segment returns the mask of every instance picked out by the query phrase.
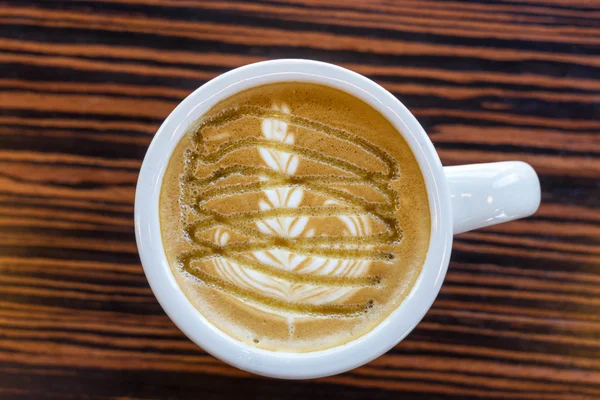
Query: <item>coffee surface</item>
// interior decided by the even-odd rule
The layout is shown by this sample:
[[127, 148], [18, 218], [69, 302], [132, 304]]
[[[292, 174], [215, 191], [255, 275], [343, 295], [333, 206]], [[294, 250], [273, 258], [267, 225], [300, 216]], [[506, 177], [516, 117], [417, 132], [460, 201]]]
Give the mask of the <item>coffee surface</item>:
[[422, 268], [429, 243], [430, 227], [429, 205], [422, 175], [413, 154], [399, 132], [377, 111], [352, 95], [329, 87], [306, 83], [289, 82], [260, 86], [234, 95], [216, 105], [191, 126], [174, 151], [163, 179], [159, 208], [162, 237], [168, 261], [183, 292], [203, 316], [225, 333], [252, 346], [271, 350], [303, 352], [320, 350], [340, 345], [366, 334], [397, 308], [413, 286]]

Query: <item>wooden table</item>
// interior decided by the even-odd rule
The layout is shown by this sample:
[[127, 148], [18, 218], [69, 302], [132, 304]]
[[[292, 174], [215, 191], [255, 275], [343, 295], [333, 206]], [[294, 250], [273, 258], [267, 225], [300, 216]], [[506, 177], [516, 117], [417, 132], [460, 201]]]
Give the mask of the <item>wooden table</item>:
[[[407, 1], [257, 0], [252, 2], [230, 1], [89, 0], [48, 2], [18, 1], [1, 7], [0, 74], [0, 399], [203, 399], [220, 398], [327, 399], [471, 398], [558, 399], [600, 398], [600, 1], [573, 0]], [[340, 64], [372, 78], [391, 91], [415, 113], [435, 143], [445, 165], [519, 159], [531, 163], [540, 174], [543, 191], [542, 206], [535, 217], [457, 236], [445, 285], [431, 311], [408, 338], [382, 358], [349, 373], [315, 381], [287, 382], [255, 377], [217, 361], [190, 342], [167, 318], [149, 289], [138, 258], [133, 229], [133, 199], [138, 170], [153, 133], [178, 102], [204, 82], [232, 68], [260, 60], [284, 57], [309, 58]]]

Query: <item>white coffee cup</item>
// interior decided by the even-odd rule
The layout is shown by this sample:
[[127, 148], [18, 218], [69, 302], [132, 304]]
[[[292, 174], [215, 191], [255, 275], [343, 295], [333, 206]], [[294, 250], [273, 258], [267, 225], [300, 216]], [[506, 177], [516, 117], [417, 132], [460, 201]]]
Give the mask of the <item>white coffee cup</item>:
[[[135, 233], [140, 256], [146, 276], [157, 299], [170, 318], [189, 338], [213, 356], [241, 369], [265, 376], [293, 379], [322, 377], [340, 373], [367, 363], [386, 352], [407, 336], [429, 310], [439, 291], [449, 263], [453, 234], [533, 215], [540, 203], [540, 185], [536, 173], [528, 164], [516, 161], [448, 167], [443, 167], [431, 141], [417, 120], [399, 100], [379, 85], [361, 75], [335, 65], [315, 61], [290, 59], [261, 62], [241, 67], [221, 75], [202, 86], [180, 103], [159, 128], [144, 158], [137, 185], [135, 200]], [[227, 335], [214, 326], [189, 302], [176, 281], [166, 259], [161, 237], [158, 208], [163, 176], [172, 152], [190, 124], [220, 101], [242, 90], [265, 84], [290, 81], [317, 83], [340, 89], [361, 99], [384, 115], [398, 130], [410, 146], [420, 166], [427, 188], [431, 217], [431, 236], [427, 256], [420, 275], [410, 294], [397, 309], [368, 334], [346, 344], [326, 350], [304, 353], [277, 352], [254, 348]]]

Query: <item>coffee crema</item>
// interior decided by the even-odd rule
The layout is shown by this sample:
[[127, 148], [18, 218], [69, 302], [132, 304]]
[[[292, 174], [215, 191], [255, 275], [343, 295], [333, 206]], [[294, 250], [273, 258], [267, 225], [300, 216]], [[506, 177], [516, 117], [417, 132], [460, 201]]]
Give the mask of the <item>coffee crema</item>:
[[295, 82], [286, 82], [257, 87], [236, 94], [220, 102], [194, 123], [175, 149], [163, 178], [159, 208], [162, 236], [167, 258], [178, 283], [190, 301], [207, 320], [229, 335], [252, 346], [278, 351], [308, 352], [340, 345], [366, 334], [397, 308], [413, 286], [422, 268], [429, 243], [430, 225], [429, 207], [423, 178], [414, 156], [398, 131], [377, 111], [352, 95], [327, 86]]

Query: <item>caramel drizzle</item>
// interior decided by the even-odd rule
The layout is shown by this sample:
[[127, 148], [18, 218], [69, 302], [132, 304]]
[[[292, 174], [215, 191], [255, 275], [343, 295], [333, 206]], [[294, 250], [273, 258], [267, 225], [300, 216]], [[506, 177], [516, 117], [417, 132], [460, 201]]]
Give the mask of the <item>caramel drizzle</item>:
[[[331, 191], [327, 185], [343, 184], [348, 185], [365, 185], [365, 177], [352, 177], [328, 175], [309, 175], [299, 176], [289, 175], [264, 167], [240, 165], [233, 165], [224, 167], [220, 167], [204, 178], [198, 178], [190, 171], [184, 175], [184, 184], [193, 185], [200, 187], [205, 187], [232, 176], [257, 177], [269, 178], [268, 182], [258, 182], [253, 185], [235, 186], [231, 185], [224, 191], [222, 188], [204, 192], [204, 196], [197, 199], [200, 201], [207, 201], [214, 197], [220, 197], [221, 195], [253, 192], [280, 186], [303, 186], [308, 189], [336, 197], [350, 194], [343, 191]], [[398, 194], [389, 188], [387, 179], [373, 179], [369, 182], [373, 188], [388, 200], [395, 204], [399, 203]], [[354, 200], [359, 202], [366, 207], [370, 203], [364, 202], [359, 196], [354, 196]], [[188, 153], [189, 159], [199, 160], [197, 153]], [[268, 141], [260, 147], [268, 147], [273, 148], [272, 141]]]
[[267, 296], [248, 289], [237, 286], [213, 275], [207, 273], [198, 268], [191, 267], [193, 253], [186, 253], [180, 257], [180, 267], [186, 273], [208, 286], [243, 300], [272, 310], [307, 315], [333, 317], [337, 316], [342, 317], [356, 317], [366, 312], [373, 305], [372, 301], [362, 304], [343, 305], [327, 304], [293, 303]]
[[[201, 244], [202, 239], [196, 236], [197, 232], [208, 230], [218, 226], [223, 226], [256, 240], [260, 241], [261, 246], [254, 244], [233, 244], [227, 247], [232, 248], [242, 248], [238, 252], [268, 249], [272, 247], [286, 248], [300, 254], [321, 256], [331, 258], [355, 258], [379, 260], [388, 260], [394, 257], [391, 253], [368, 251], [358, 252], [356, 258], [352, 256], [348, 248], [343, 249], [341, 257], [339, 250], [331, 249], [327, 250], [321, 249], [317, 246], [348, 245], [365, 246], [370, 245], [393, 244], [398, 243], [400, 235], [396, 226], [391, 226], [390, 217], [383, 220], [388, 223], [389, 233], [378, 233], [367, 236], [337, 236], [297, 237], [290, 239], [266, 234], [254, 228], [241, 223], [243, 221], [271, 218], [275, 216], [289, 216], [294, 217], [324, 215], [355, 215], [356, 213], [341, 212], [335, 213], [332, 207], [317, 208], [303, 207], [298, 209], [274, 209], [265, 212], [261, 211], [226, 215], [200, 208], [198, 212], [209, 217], [185, 226], [184, 232], [187, 239], [196, 244]], [[318, 247], [312, 248], [306, 247], [310, 245]]]
[[[375, 156], [385, 164], [388, 170], [387, 180], [395, 179], [399, 172], [398, 164], [395, 159], [382, 150], [365, 139], [345, 131], [316, 121], [275, 110], [262, 108], [254, 106], [241, 106], [236, 108], [226, 110], [216, 116], [206, 120], [196, 129], [194, 140], [197, 150], [202, 151], [204, 142], [202, 130], [208, 127], [220, 127], [237, 120], [249, 117], [262, 119], [271, 118], [283, 121], [290, 125], [313, 130], [331, 137], [336, 138], [354, 145]], [[306, 158], [314, 157], [316, 161], [333, 165], [337, 162], [345, 165], [359, 176], [366, 178], [380, 173], [367, 171], [347, 161], [327, 156], [317, 151], [297, 147], [293, 145], [255, 138], [244, 138], [237, 141], [254, 142], [253, 148], [259, 146], [258, 142], [261, 142], [260, 147], [274, 146], [271, 148], [304, 156]], [[218, 161], [220, 153], [218, 151], [210, 155], [205, 156], [207, 163], [211, 163], [211, 157]], [[227, 143], [220, 148], [231, 147], [231, 142]], [[266, 146], [263, 146], [263, 142], [267, 142]], [[299, 150], [297, 154], [294, 149]], [[332, 160], [327, 162], [322, 160]]]
[[191, 251], [182, 254], [180, 261], [186, 272], [193, 275], [196, 275], [195, 271], [199, 270], [185, 264], [183, 260], [188, 259], [192, 261], [208, 259], [214, 257], [225, 257], [234, 262], [250, 269], [290, 282], [328, 286], [347, 287], [357, 287], [376, 286], [382, 284], [382, 279], [376, 276], [368, 277], [346, 277], [298, 273], [281, 269], [243, 256], [233, 251], [226, 250], [222, 247], [217, 246], [214, 248], [209, 245], [208, 249]]
[[[398, 163], [384, 151], [362, 138], [340, 129], [287, 113], [250, 106], [243, 106], [235, 109], [229, 109], [212, 118], [203, 121], [193, 134], [193, 150], [186, 151], [184, 174], [182, 178], [182, 193], [181, 204], [203, 218], [184, 227], [184, 236], [197, 249], [178, 256], [178, 265], [183, 272], [209, 286], [233, 296], [269, 309], [303, 314], [327, 316], [356, 316], [366, 311], [373, 303], [350, 305], [293, 303], [263, 295], [226, 281], [192, 265], [192, 261], [201, 261], [215, 257], [223, 257], [242, 266], [288, 282], [326, 286], [355, 287], [376, 286], [382, 284], [379, 277], [352, 278], [298, 273], [284, 270], [245, 257], [243, 253], [280, 248], [297, 254], [342, 259], [366, 259], [389, 261], [395, 257], [392, 253], [360, 247], [397, 244], [401, 239], [402, 232], [394, 213], [400, 197], [389, 185], [389, 181], [399, 177]], [[205, 128], [219, 128], [242, 118], [274, 118], [295, 126], [316, 131], [322, 134], [350, 143], [376, 158], [386, 166], [386, 173], [368, 171], [348, 161], [327, 155], [312, 149], [271, 140], [250, 137], [231, 140], [221, 144], [213, 153], [205, 154], [204, 132]], [[366, 214], [384, 224], [386, 232], [365, 236], [327, 236], [287, 238], [266, 234], [246, 223], [252, 221], [280, 217], [329, 216], [355, 215]], [[208, 209], [204, 204], [214, 199], [263, 191], [267, 189], [294, 186], [344, 202], [344, 206], [320, 207], [277, 208], [269, 210], [223, 214]], [[287, 175], [269, 168], [241, 165], [219, 167], [206, 177], [196, 178], [196, 164], [215, 164], [233, 152], [256, 147], [267, 148], [300, 156], [305, 159], [324, 164], [348, 173], [353, 176], [318, 175], [314, 176]], [[209, 240], [198, 237], [198, 233], [219, 226], [226, 227], [230, 230], [248, 237], [248, 241], [230, 243], [222, 247]], [[355, 194], [331, 187], [336, 184], [370, 186], [383, 196], [384, 202], [371, 202]], [[256, 182], [212, 187], [215, 183], [236, 175], [261, 179]], [[200, 190], [200, 194], [192, 198], [184, 192], [187, 186]]]

